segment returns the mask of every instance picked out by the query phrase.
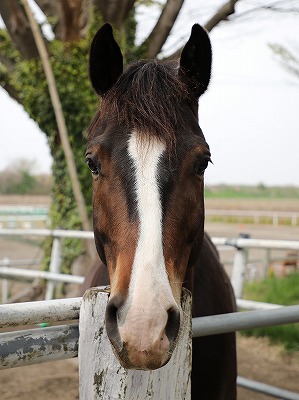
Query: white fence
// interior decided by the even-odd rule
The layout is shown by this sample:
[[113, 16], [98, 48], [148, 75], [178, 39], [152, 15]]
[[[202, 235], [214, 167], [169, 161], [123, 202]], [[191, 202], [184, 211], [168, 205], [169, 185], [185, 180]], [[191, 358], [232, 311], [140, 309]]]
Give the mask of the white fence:
[[11, 267], [11, 265], [15, 266], [15, 260], [10, 260], [5, 256], [0, 262], [0, 278], [3, 277], [2, 286], [2, 302], [5, 303], [8, 297], [8, 279], [21, 280], [33, 280], [37, 278], [48, 280], [45, 299], [49, 300], [53, 298], [55, 287], [57, 282], [74, 283], [82, 284], [84, 280], [84, 277], [70, 275], [64, 274], [60, 274], [61, 270], [61, 264], [62, 260], [61, 256], [62, 252], [62, 245], [61, 240], [64, 238], [72, 238], [94, 240], [93, 232], [61, 230], [39, 229], [0, 229], [0, 236], [13, 236], [46, 237], [52, 237], [53, 241], [49, 271], [43, 271], [29, 270]]
[[48, 213], [48, 208], [43, 206], [31, 206], [9, 205], [11, 206], [0, 205], [0, 228], [14, 228], [21, 227], [27, 229], [37, 227], [41, 228], [48, 225], [49, 220]]
[[280, 224], [289, 224], [296, 227], [299, 223], [299, 212], [270, 211], [242, 210], [235, 210], [213, 209], [206, 209], [205, 213], [208, 220], [212, 220], [211, 221], [219, 219], [227, 221], [234, 220], [245, 222], [253, 222], [254, 224], [265, 223], [272, 223], [272, 225], [276, 226]]
[[[78, 324], [73, 324], [2, 333], [0, 335], [0, 368], [10, 368], [16, 366], [33, 364], [53, 360], [57, 360], [75, 357], [78, 355]], [[285, 307], [237, 299], [237, 305], [243, 309], [255, 309], [252, 311], [208, 317], [196, 318], [192, 319], [193, 336], [195, 337], [265, 326], [270, 326], [295, 322], [299, 322], [299, 306]], [[0, 327], [39, 324], [43, 322], [58, 322], [78, 319], [81, 302], [80, 298], [74, 299], [52, 300], [28, 303], [0, 305]], [[232, 281], [237, 297], [241, 296], [244, 282], [246, 265], [246, 250], [253, 248], [293, 250], [299, 251], [299, 241], [262, 240], [238, 238], [234, 239], [220, 238], [213, 238], [213, 242], [218, 246], [230, 246], [236, 249], [233, 270]], [[55, 230], [6, 230], [0, 230], [0, 235], [15, 235], [52, 236], [56, 242], [52, 249], [53, 262], [56, 272], [30, 271], [34, 274], [43, 272], [42, 278], [48, 279], [52, 282], [60, 280], [68, 281], [70, 276], [62, 276], [58, 272], [57, 266], [60, 262], [60, 239], [66, 237], [73, 237], [85, 239], [93, 239], [93, 232], [78, 232]], [[238, 376], [238, 384], [249, 389], [259, 391], [277, 398], [289, 400], [299, 400], [299, 394], [294, 393], [257, 382], [253, 382]], [[16, 277], [25, 271], [14, 271], [12, 267], [3, 266], [0, 269], [0, 276], [7, 278]], [[83, 277], [73, 277], [78, 283], [82, 283]]]
[[[72, 238], [94, 240], [93, 232], [74, 231], [66, 230], [34, 229], [0, 229], [0, 236], [20, 236], [45, 237], [49, 236], [54, 237], [49, 272], [41, 271], [27, 271], [23, 269], [10, 268], [10, 261], [6, 258], [0, 261], [0, 277], [7, 279], [32, 279], [36, 278], [47, 279], [48, 281], [45, 299], [50, 301], [53, 297], [55, 286], [58, 281], [70, 283], [82, 283], [84, 278], [70, 275], [60, 275], [61, 268], [62, 238]], [[264, 275], [270, 260], [270, 251], [279, 249], [289, 251], [299, 251], [299, 241], [273, 240], [268, 240], [244, 238], [226, 238], [216, 237], [211, 239], [217, 247], [235, 249], [231, 281], [237, 298], [242, 298], [243, 289], [248, 265], [247, 261], [248, 257], [247, 251], [251, 249], [265, 249], [264, 271]], [[4, 291], [7, 293], [7, 282], [4, 281], [5, 285]]]
[[[294, 211], [275, 211], [238, 210], [210, 209], [206, 209], [205, 213], [207, 220], [214, 221], [220, 220], [231, 221], [239, 221], [245, 223], [263, 224], [267, 223], [276, 226], [282, 224], [286, 224], [294, 226], [299, 226], [299, 213]], [[25, 206], [0, 206], [0, 228], [17, 228], [30, 229], [36, 227], [42, 228], [48, 225], [49, 220], [47, 207]]]

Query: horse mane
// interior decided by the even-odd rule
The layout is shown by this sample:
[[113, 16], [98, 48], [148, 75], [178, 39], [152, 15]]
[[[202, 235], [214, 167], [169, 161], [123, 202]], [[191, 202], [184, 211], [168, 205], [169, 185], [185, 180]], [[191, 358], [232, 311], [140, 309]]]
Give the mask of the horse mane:
[[89, 137], [95, 137], [97, 133], [96, 129], [100, 121], [107, 120], [105, 121], [113, 120], [118, 124], [130, 129], [149, 136], [157, 138], [165, 142], [168, 149], [174, 148], [176, 140], [176, 131], [178, 126], [183, 124], [182, 102], [190, 98], [186, 85], [178, 78], [177, 62], [160, 63], [156, 60], [147, 61], [141, 60], [128, 66], [112, 88], [103, 96], [100, 107], [87, 132]]

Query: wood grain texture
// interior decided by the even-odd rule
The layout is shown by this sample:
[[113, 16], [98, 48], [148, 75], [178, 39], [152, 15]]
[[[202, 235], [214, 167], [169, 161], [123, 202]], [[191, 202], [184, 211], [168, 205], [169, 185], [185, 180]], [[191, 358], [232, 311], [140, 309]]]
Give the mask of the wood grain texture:
[[105, 311], [109, 296], [108, 293], [98, 288], [90, 288], [84, 295], [80, 312], [79, 363], [80, 389], [80, 400], [152, 400], [191, 400], [191, 363], [192, 341], [191, 318], [191, 297], [188, 291], [184, 290], [182, 300], [183, 316], [184, 320], [178, 344], [170, 360], [166, 366], [154, 371], [148, 371], [126, 370], [121, 367], [112, 350], [105, 328]]

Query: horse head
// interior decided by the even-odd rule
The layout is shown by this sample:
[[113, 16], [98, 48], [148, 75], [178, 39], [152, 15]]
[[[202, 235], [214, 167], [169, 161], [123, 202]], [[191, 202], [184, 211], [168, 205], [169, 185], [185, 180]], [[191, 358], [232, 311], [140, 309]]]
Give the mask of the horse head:
[[179, 336], [181, 316], [180, 297], [187, 268], [192, 264], [203, 239], [204, 215], [204, 201], [203, 196], [204, 172], [210, 160], [210, 151], [198, 123], [198, 99], [204, 92], [209, 84], [211, 67], [211, 47], [207, 32], [197, 24], [193, 26], [191, 35], [182, 52], [179, 62], [138, 61], [123, 69], [123, 58], [110, 25], [106, 24], [95, 34], [90, 51], [90, 77], [94, 89], [102, 98], [99, 110], [89, 128], [86, 160], [93, 176], [93, 216], [96, 247], [101, 259], [107, 266], [110, 279], [111, 293], [106, 312], [106, 329], [115, 352], [124, 368], [145, 369], [156, 369], [168, 363]]

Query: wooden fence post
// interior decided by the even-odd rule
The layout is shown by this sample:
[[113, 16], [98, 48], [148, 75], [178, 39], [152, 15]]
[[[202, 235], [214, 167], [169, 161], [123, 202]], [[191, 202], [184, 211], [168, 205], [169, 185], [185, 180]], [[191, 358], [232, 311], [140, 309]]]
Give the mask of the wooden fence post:
[[154, 371], [127, 370], [121, 367], [112, 350], [111, 345], [107, 336], [104, 322], [106, 305], [110, 294], [98, 288], [90, 288], [84, 295], [80, 311], [79, 338], [79, 358], [80, 400], [183, 400], [191, 400], [192, 329], [191, 308], [191, 295], [187, 290], [183, 290], [182, 302], [183, 316], [182, 331], [176, 348], [170, 360], [166, 366]]

